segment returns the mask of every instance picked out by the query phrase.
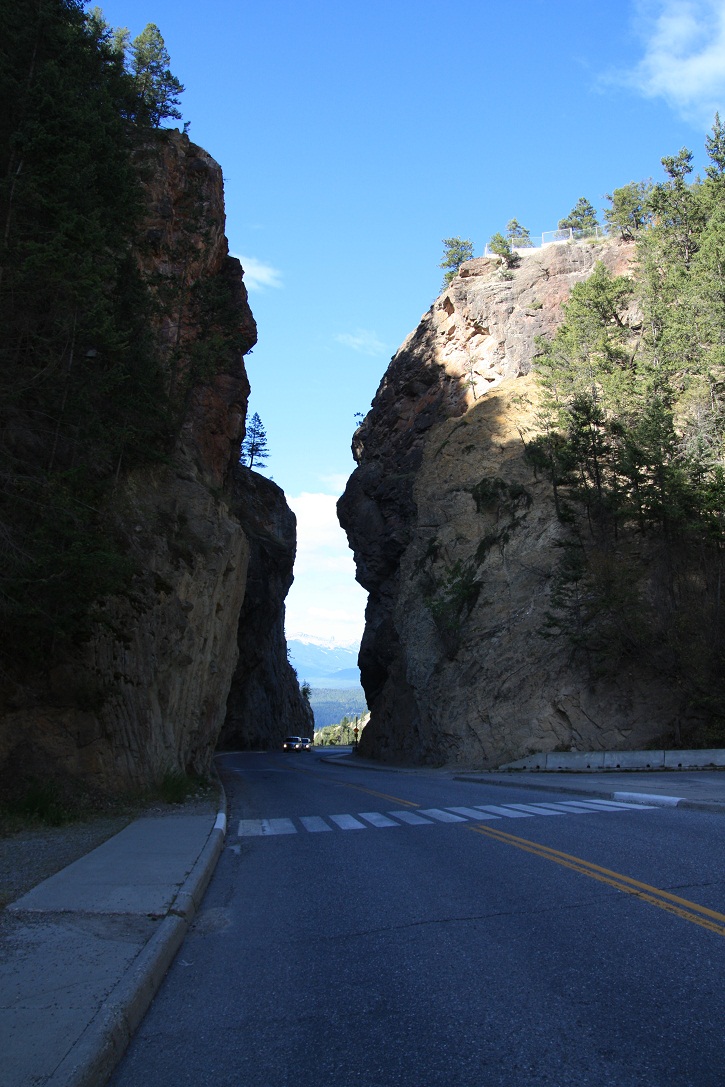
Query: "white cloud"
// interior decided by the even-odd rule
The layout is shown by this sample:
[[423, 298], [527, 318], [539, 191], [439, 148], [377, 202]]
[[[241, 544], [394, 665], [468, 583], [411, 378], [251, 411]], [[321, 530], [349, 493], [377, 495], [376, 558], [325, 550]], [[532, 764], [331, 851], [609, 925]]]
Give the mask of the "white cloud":
[[340, 333], [335, 336], [335, 341], [359, 353], [371, 356], [381, 356], [389, 353], [389, 349], [378, 337], [374, 331], [363, 329], [356, 329], [350, 333]]
[[297, 555], [294, 574], [295, 579], [286, 602], [286, 628], [342, 644], [349, 644], [360, 639], [364, 625], [364, 612], [367, 595], [355, 581], [355, 570], [352, 555], [348, 548], [346, 537], [337, 520], [335, 495], [319, 493], [304, 493], [298, 496], [288, 496], [288, 502], [297, 517]]
[[702, 128], [710, 128], [716, 111], [725, 112], [725, 0], [638, 0], [636, 27], [644, 46], [643, 57], [631, 72], [614, 74], [612, 80], [633, 88], [647, 98], [662, 98], [684, 119]]
[[262, 290], [266, 288], [279, 288], [283, 287], [282, 274], [278, 269], [255, 258], [234, 254], [240, 261], [244, 270], [244, 282], [249, 290]]
[[333, 474], [320, 477], [320, 481], [336, 496], [340, 496], [346, 488], [349, 477], [349, 475], [339, 474]]

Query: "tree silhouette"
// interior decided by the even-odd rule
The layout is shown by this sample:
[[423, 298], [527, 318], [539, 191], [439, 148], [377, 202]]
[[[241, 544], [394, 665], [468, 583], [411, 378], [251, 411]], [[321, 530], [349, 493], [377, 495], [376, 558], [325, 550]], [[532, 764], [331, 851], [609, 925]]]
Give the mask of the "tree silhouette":
[[255, 412], [247, 429], [241, 448], [240, 463], [253, 470], [255, 464], [263, 465], [268, 458], [266, 434], [259, 415]]
[[178, 119], [182, 116], [178, 107], [185, 86], [169, 71], [170, 58], [159, 28], [151, 22], [131, 44], [132, 63], [131, 68], [138, 98], [136, 120], [157, 127], [164, 118]]

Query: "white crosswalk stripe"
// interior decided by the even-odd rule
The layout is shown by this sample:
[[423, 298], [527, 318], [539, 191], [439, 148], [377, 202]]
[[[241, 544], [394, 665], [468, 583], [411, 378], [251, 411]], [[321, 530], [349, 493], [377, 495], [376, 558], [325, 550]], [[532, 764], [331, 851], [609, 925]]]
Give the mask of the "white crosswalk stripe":
[[580, 808], [585, 807], [594, 810], [619, 810], [623, 809], [634, 810], [638, 808], [651, 808], [655, 805], [633, 804], [626, 804], [619, 802], [595, 799], [584, 801], [566, 801], [561, 803], [566, 806], [576, 808]]
[[421, 814], [429, 816], [436, 821], [445, 823], [460, 822], [465, 822], [464, 818], [450, 811], [434, 808], [429, 809], [421, 809]]
[[407, 810], [388, 812], [388, 815], [409, 825], [432, 825], [432, 820], [424, 818], [416, 812]]
[[321, 816], [312, 816], [310, 817], [300, 817], [300, 821], [308, 832], [318, 832], [331, 831], [333, 828], [328, 825]]
[[[302, 816], [296, 817], [303, 829], [310, 833], [392, 827], [463, 823], [471, 821], [482, 822], [504, 818], [529, 818], [537, 816], [552, 816], [612, 813], [625, 810], [655, 810], [655, 806], [611, 801], [595, 798], [579, 801], [516, 803], [501, 805], [452, 806], [447, 808], [436, 808], [379, 812], [359, 812], [355, 814], [339, 814], [320, 816]], [[295, 834], [299, 831], [292, 818], [271, 818], [267, 819], [243, 819], [239, 821], [238, 837], [257, 837]]]
[[574, 809], [565, 802], [555, 802], [543, 804], [538, 806], [565, 814], [573, 814], [574, 810], [581, 814], [587, 814], [594, 813], [597, 809], [590, 807], [574, 808]]
[[492, 813], [498, 816], [509, 818], [530, 818], [530, 814], [516, 810], [511, 807], [507, 807], [495, 805], [478, 805], [475, 807], [479, 810]]
[[286, 818], [278, 818], [274, 819], [263, 819], [241, 820], [239, 826], [239, 836], [255, 836], [289, 834], [293, 834], [297, 833], [297, 829], [292, 821]]
[[548, 816], [564, 816], [568, 813], [564, 811], [550, 810], [534, 804], [529, 805], [523, 804], [513, 804], [508, 806], [510, 807], [530, 814]]
[[351, 815], [345, 814], [341, 814], [337, 815], [330, 815], [329, 817], [341, 830], [366, 829], [365, 825]]
[[370, 823], [376, 827], [385, 827], [398, 826], [399, 824], [381, 813], [373, 812], [367, 812], [363, 813], [358, 813], [359, 817]]
[[499, 819], [498, 815], [488, 812], [484, 812], [475, 808], [469, 807], [452, 807], [448, 810], [464, 816], [467, 818], [479, 821], [485, 821]]

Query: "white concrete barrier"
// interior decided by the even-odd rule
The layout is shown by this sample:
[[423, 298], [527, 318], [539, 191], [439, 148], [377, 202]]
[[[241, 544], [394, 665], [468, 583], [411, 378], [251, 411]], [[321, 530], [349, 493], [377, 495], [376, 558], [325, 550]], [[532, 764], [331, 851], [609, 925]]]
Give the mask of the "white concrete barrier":
[[599, 771], [665, 769], [695, 769], [725, 767], [725, 749], [669, 751], [660, 750], [646, 751], [542, 752], [499, 766], [499, 770], [548, 770]]

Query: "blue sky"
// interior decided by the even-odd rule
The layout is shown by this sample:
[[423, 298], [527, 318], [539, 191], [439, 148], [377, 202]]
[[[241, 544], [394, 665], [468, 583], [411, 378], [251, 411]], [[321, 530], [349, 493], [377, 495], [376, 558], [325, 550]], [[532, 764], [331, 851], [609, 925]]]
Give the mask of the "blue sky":
[[631, 180], [661, 176], [660, 158], [687, 145], [704, 165], [704, 139], [717, 108], [725, 115], [725, 0], [508, 0], [461, 0], [447, 6], [425, 0], [368, 0], [362, 5], [336, 0], [196, 0], [109, 0], [101, 5], [108, 21], [138, 34], [149, 21], [159, 25], [170, 53], [172, 71], [186, 86], [181, 105], [193, 140], [207, 149], [224, 167], [229, 248], [243, 260], [260, 343], [247, 360], [252, 389], [249, 412], [258, 411], [267, 432], [270, 455], [266, 471], [286, 492], [299, 521], [299, 558], [288, 606], [288, 630], [348, 641], [360, 636], [365, 595], [353, 581], [353, 566], [334, 516], [335, 501], [354, 466], [349, 449], [357, 412], [366, 412], [390, 357], [439, 292], [443, 237], [470, 237], [477, 253], [514, 216], [535, 235], [554, 228], [582, 195], [603, 209], [605, 193]]

